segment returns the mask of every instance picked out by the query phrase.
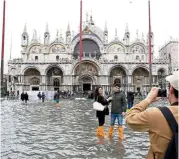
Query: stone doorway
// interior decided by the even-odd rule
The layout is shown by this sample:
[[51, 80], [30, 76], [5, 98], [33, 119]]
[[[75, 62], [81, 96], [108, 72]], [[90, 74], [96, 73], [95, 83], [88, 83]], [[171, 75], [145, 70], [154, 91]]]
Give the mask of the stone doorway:
[[32, 91], [39, 91], [39, 87], [32, 87]]
[[83, 91], [90, 91], [91, 89], [91, 84], [83, 84]]

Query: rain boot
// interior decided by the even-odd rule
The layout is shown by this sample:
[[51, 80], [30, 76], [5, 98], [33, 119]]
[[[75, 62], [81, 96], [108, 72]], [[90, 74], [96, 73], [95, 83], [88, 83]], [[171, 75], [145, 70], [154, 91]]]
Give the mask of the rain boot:
[[121, 140], [123, 140], [123, 127], [121, 126], [118, 127], [118, 133], [120, 141]]
[[105, 135], [104, 131], [104, 127], [103, 126], [99, 126], [99, 135], [100, 137], [104, 137]]
[[109, 130], [108, 131], [108, 137], [112, 137], [113, 135], [114, 126], [110, 126]]
[[97, 136], [101, 135], [99, 133], [99, 126], [96, 130], [96, 136]]

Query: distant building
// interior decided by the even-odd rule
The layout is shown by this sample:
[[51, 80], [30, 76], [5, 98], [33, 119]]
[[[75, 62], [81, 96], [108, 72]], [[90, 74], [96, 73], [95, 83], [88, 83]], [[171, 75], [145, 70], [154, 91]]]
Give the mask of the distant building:
[[[7, 84], [8, 76], [9, 75], [5, 74], [3, 76], [3, 85], [0, 84], [0, 90], [3, 91], [0, 93], [6, 93], [7, 91]], [[0, 78], [0, 82], [1, 84], [1, 76]], [[0, 73], [1, 75], [1, 71], [0, 69]]]
[[[117, 34], [117, 28], [115, 31], [115, 36], [113, 40], [109, 42], [108, 39], [108, 31], [106, 23], [103, 30], [96, 26], [91, 15], [89, 20], [87, 19], [83, 26], [83, 33], [82, 38], [83, 48], [82, 63], [79, 62], [79, 43], [80, 37], [79, 33], [74, 36], [70, 29], [70, 25], [68, 25], [66, 32], [65, 41], [61, 33], [57, 32], [56, 37], [52, 41], [50, 40], [51, 36], [47, 25], [44, 34], [43, 44], [38, 38], [35, 29], [31, 41], [25, 25], [21, 38], [22, 38], [22, 50], [21, 52], [22, 58], [9, 60], [8, 65], [8, 72], [9, 76], [8, 85], [8, 89], [23, 91], [43, 90], [43, 91], [47, 90], [51, 91], [60, 89], [61, 90], [85, 91], [92, 90], [98, 85], [102, 85], [105, 91], [112, 91], [112, 87], [114, 83], [121, 83], [121, 88], [125, 91], [132, 90], [149, 91], [149, 64], [148, 37], [145, 39], [143, 34], [140, 38], [137, 31], [135, 39], [131, 40], [129, 30], [127, 25], [123, 36], [120, 40]], [[152, 46], [152, 59], [153, 63], [152, 68], [153, 82], [153, 86], [158, 86], [158, 81], [161, 77], [163, 80], [167, 74], [168, 76], [168, 61], [164, 59], [156, 59], [153, 57], [154, 43], [154, 34], [151, 32]], [[158, 75], [162, 72], [162, 76]]]
[[169, 74], [173, 73], [173, 72], [178, 70], [179, 68], [179, 44], [178, 40], [169, 39], [171, 40], [163, 46], [159, 51], [160, 58], [161, 57], [162, 57], [167, 60], [169, 61]]

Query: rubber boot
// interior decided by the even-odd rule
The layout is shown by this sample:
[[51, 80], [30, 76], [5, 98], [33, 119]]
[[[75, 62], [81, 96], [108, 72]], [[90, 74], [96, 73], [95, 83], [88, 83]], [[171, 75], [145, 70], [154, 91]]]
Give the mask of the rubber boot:
[[119, 139], [123, 140], [123, 136], [124, 138], [123, 133], [123, 128], [124, 127], [120, 126], [119, 125], [118, 130]]
[[113, 135], [114, 126], [110, 126], [108, 132], [108, 137], [112, 137]]
[[99, 132], [99, 135], [97, 136], [104, 137], [105, 136], [104, 129], [104, 127], [103, 126], [99, 126], [98, 128]]
[[99, 133], [99, 126], [96, 130], [96, 136], [97, 136], [101, 135]]

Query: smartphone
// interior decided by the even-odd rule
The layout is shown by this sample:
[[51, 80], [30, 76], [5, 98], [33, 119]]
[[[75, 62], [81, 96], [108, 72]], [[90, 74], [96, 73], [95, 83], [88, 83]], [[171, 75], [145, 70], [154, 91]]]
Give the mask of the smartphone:
[[165, 89], [159, 89], [158, 92], [158, 96], [156, 97], [167, 97], [167, 90]]

